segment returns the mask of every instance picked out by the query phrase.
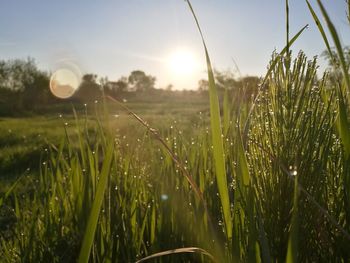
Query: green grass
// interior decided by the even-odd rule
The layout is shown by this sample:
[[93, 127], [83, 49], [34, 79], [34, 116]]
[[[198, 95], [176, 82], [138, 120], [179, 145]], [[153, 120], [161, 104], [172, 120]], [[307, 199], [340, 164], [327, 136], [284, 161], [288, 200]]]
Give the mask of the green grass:
[[[341, 65], [344, 73], [335, 81], [326, 74], [321, 78], [316, 76], [317, 59], [309, 61], [303, 53], [293, 55], [291, 47], [305, 28], [301, 29], [293, 38], [289, 38], [289, 8], [286, 0], [287, 32], [287, 45], [279, 54], [273, 54], [269, 68], [255, 100], [236, 104], [244, 91], [238, 90], [229, 98], [226, 92], [221, 108], [208, 51], [202, 35], [208, 70], [209, 96], [206, 101], [185, 101], [181, 103], [122, 103], [110, 101], [93, 105], [87, 114], [82, 108], [76, 115], [36, 117], [23, 119], [2, 119], [0, 129], [0, 166], [2, 188], [0, 198], [0, 257], [5, 262], [139, 262], [349, 262], [350, 222], [350, 167], [348, 146], [349, 134], [348, 74], [346, 65]], [[327, 46], [330, 42], [312, 6], [308, 3], [309, 9]], [[325, 10], [321, 10], [336, 46], [339, 38]], [[192, 7], [188, 2], [201, 35], [199, 24]], [[343, 61], [340, 47], [338, 51], [339, 59]]]

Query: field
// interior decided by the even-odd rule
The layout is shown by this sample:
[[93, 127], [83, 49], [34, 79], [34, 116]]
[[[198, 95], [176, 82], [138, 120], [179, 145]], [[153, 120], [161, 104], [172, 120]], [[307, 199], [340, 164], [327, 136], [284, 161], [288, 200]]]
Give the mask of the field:
[[[209, 89], [205, 96], [193, 96], [194, 100], [120, 102], [107, 96], [101, 101], [86, 105], [65, 106], [63, 114], [58, 113], [22, 118], [1, 118], [0, 123], [0, 259], [5, 262], [171, 262], [350, 262], [350, 145], [349, 106], [350, 76], [338, 35], [320, 1], [318, 2], [336, 47], [333, 70], [319, 78], [316, 58], [310, 60], [301, 52], [296, 55], [289, 48], [305, 28], [290, 39], [288, 29], [288, 0], [287, 3], [287, 43], [285, 48], [272, 56], [266, 76], [261, 79], [258, 94], [246, 99], [244, 87], [218, 94], [208, 52], [203, 39], [208, 71]], [[309, 4], [310, 11], [328, 47], [328, 41], [321, 23]], [[200, 32], [199, 24], [191, 6], [188, 2]]]
[[[60, 141], [66, 130], [70, 136], [76, 136], [76, 122], [73, 113], [73, 106], [68, 104], [58, 107], [67, 114], [62, 114], [58, 112], [19, 118], [7, 118], [5, 117], [0, 119], [0, 148], [1, 146], [0, 161], [1, 179], [7, 178], [12, 180], [28, 169], [39, 171], [39, 159], [50, 144]], [[205, 100], [200, 100], [193, 103], [169, 103], [143, 102], [125, 103], [125, 105], [140, 115], [155, 128], [165, 129], [170, 127], [172, 122], [177, 122], [183, 128], [189, 128], [188, 124], [197, 121], [204, 116], [208, 119], [208, 106]], [[134, 134], [134, 137], [142, 137], [146, 130], [139, 127], [138, 123], [119, 107], [110, 104], [110, 114], [109, 118], [113, 131], [123, 134]], [[79, 125], [92, 131], [96, 130], [96, 124], [95, 105], [92, 105], [87, 116], [83, 105], [75, 105], [80, 109], [76, 111], [80, 118]]]

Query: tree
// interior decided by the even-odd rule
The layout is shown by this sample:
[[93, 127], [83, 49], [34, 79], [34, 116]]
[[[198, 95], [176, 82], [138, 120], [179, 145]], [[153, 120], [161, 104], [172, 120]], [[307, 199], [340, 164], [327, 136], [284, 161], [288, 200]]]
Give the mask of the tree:
[[248, 99], [257, 94], [260, 81], [261, 81], [259, 77], [255, 76], [245, 76], [239, 80], [240, 86], [241, 86], [244, 93], [243, 93], [245, 98]]
[[49, 78], [47, 73], [39, 70], [36, 65], [35, 61], [31, 58], [27, 58], [26, 60], [17, 59], [5, 61], [0, 61], [0, 91], [2, 98], [1, 103], [10, 105], [12, 110], [17, 111], [23, 109], [30, 110], [47, 103], [50, 97], [49, 90]]
[[[256, 76], [246, 76], [239, 79], [236, 79], [232, 73], [228, 71], [223, 72], [215, 71], [215, 78], [216, 86], [218, 90], [219, 94], [223, 94], [226, 89], [229, 93], [227, 94], [232, 94], [241, 91], [243, 92], [240, 98], [245, 100], [250, 99], [253, 95], [257, 93], [259, 84], [260, 82], [260, 78]], [[208, 90], [209, 85], [207, 80], [202, 79], [198, 83], [198, 90], [202, 92]]]
[[86, 74], [82, 77], [82, 81], [77, 91], [74, 96], [76, 98], [85, 102], [93, 101], [96, 100], [100, 99], [102, 95], [102, 91], [101, 87], [97, 82], [97, 78], [99, 77], [95, 74]]
[[[322, 52], [321, 57], [323, 57], [328, 63], [328, 69], [330, 74], [330, 79], [332, 82], [341, 80], [342, 74], [343, 74], [342, 70], [340, 66], [340, 60], [337, 52], [335, 48], [331, 48], [331, 54], [326, 50]], [[349, 71], [350, 65], [350, 47], [348, 46], [347, 46], [343, 48], [344, 59], [348, 69]]]
[[[226, 89], [231, 90], [238, 86], [239, 83], [238, 82], [234, 77], [234, 76], [231, 72], [227, 71], [222, 72], [218, 71], [215, 70], [215, 78], [216, 86], [219, 91], [222, 91]], [[198, 81], [198, 90], [203, 91], [208, 90], [209, 86], [208, 81], [203, 79]]]
[[132, 71], [128, 78], [128, 82], [130, 85], [130, 89], [134, 90], [139, 92], [139, 91], [143, 92], [145, 91], [154, 89], [155, 81], [156, 83], [156, 78], [150, 75], [146, 75], [143, 71], [137, 70], [133, 71]]
[[165, 89], [167, 91], [171, 92], [172, 91], [174, 87], [173, 84], [168, 84]]
[[203, 79], [202, 79], [198, 81], [198, 89], [200, 92], [207, 91], [209, 88], [209, 84], [207, 80]]
[[47, 73], [41, 72], [37, 72], [33, 73], [32, 78], [32, 82], [28, 83], [25, 87], [23, 91], [23, 104], [26, 109], [37, 108], [42, 106], [48, 103], [50, 99], [54, 98], [53, 97], [50, 92], [49, 87], [49, 78]]
[[16, 60], [0, 61], [0, 78], [1, 82], [0, 84], [0, 88], [5, 88], [9, 89], [13, 91], [22, 91], [29, 85], [34, 81], [34, 75], [39, 72], [36, 66], [34, 59], [28, 58], [27, 60], [15, 59]]
[[230, 90], [233, 89], [238, 86], [238, 83], [236, 79], [235, 78], [233, 73], [229, 71], [219, 72], [220, 71], [215, 71], [215, 77], [217, 88], [220, 89], [224, 90], [226, 89]]
[[129, 84], [128, 83], [128, 78], [126, 77], [121, 77], [120, 79], [115, 82], [109, 82], [108, 84], [110, 91], [111, 89], [112, 94], [117, 96], [117, 95], [128, 91]]

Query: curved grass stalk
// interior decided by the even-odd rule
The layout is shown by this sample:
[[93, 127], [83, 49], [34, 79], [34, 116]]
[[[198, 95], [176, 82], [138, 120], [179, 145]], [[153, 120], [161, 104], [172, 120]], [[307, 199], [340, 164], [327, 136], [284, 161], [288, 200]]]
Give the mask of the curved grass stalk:
[[169, 250], [157, 253], [151, 255], [141, 259], [135, 262], [135, 263], [139, 263], [144, 262], [151, 259], [160, 258], [160, 257], [172, 255], [177, 254], [192, 253], [196, 253], [204, 255], [211, 259], [212, 262], [218, 263], [218, 262], [210, 253], [203, 249], [195, 247], [187, 247], [185, 248], [181, 248]]
[[[163, 138], [162, 138], [157, 130], [151, 127], [140, 117], [121, 102], [107, 95], [106, 98], [116, 103], [120, 106], [127, 112], [131, 115], [140, 123], [151, 133], [154, 135], [155, 139], [159, 141], [166, 150], [169, 155], [185, 177], [188, 182], [191, 186], [195, 193], [197, 197], [201, 202], [203, 206], [208, 222], [210, 231], [212, 235], [212, 239], [219, 241], [215, 232], [212, 218], [205, 199], [202, 192], [189, 172], [185, 167], [181, 161], [177, 156], [171, 149]], [[215, 250], [218, 254], [218, 257], [222, 259], [224, 258], [223, 253], [221, 248], [216, 244], [215, 246]]]
[[[188, 171], [183, 167], [185, 167], [179, 159], [160, 135], [158, 131], [155, 129], [151, 127], [140, 117], [121, 102], [109, 96], [105, 97], [116, 103], [120, 106], [131, 115], [140, 123], [150, 132], [154, 135], [157, 140], [162, 144], [172, 159], [175, 163], [181, 170], [197, 196], [202, 202], [206, 211], [208, 211], [206, 203], [203, 194], [197, 185], [195, 181]], [[209, 217], [210, 221], [212, 220]]]

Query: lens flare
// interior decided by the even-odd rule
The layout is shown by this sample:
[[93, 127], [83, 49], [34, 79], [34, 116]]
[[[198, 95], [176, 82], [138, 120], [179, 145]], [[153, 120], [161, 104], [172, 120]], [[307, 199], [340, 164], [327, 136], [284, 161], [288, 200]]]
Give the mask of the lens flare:
[[72, 71], [68, 69], [63, 68], [56, 70], [52, 75], [50, 81], [50, 89], [53, 95], [57, 97], [62, 99], [66, 99], [72, 96], [78, 88], [80, 84], [80, 78]]

